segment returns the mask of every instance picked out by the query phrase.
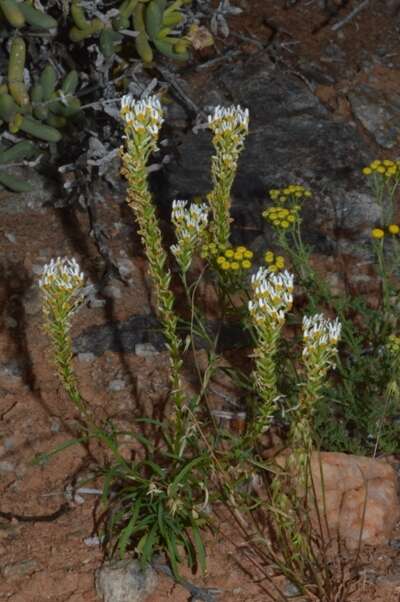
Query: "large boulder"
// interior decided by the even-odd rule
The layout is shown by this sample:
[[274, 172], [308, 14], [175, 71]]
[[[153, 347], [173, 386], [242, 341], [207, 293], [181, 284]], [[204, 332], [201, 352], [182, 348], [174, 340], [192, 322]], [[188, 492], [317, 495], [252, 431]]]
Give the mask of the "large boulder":
[[398, 485], [396, 471], [387, 461], [335, 452], [313, 452], [311, 460], [311, 466], [316, 495], [322, 513], [325, 501], [326, 517], [331, 536], [339, 534], [349, 549], [354, 549], [361, 543], [371, 545], [385, 544], [389, 541], [394, 527], [400, 516], [400, 506], [397, 489]]
[[[360, 258], [370, 258], [370, 245], [362, 244], [369, 239], [370, 227], [379, 220], [379, 210], [361, 174], [361, 168], [369, 162], [373, 155], [358, 132], [354, 122], [340, 121], [329, 112], [303, 80], [272, 62], [267, 55], [229, 66], [225, 65], [208, 78], [207, 86], [192, 89], [191, 93], [199, 106], [208, 112], [217, 104], [229, 105], [238, 103], [250, 109], [250, 130], [240, 162], [232, 193], [233, 235], [234, 242], [242, 241], [260, 250], [267, 245], [272, 231], [260, 215], [266, 203], [268, 189], [284, 186], [293, 182], [302, 183], [313, 189], [315, 194], [305, 207], [303, 232], [307, 241], [319, 252], [329, 256], [349, 252]], [[169, 204], [173, 198], [190, 198], [195, 195], [205, 195], [210, 189], [210, 159], [212, 154], [211, 135], [207, 128], [177, 134], [175, 142], [176, 156], [167, 167], [164, 201]]]

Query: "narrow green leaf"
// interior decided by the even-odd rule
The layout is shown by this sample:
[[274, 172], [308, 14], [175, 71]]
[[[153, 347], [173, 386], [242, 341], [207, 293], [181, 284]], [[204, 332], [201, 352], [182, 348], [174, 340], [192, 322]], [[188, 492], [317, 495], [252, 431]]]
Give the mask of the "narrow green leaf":
[[192, 530], [193, 538], [197, 556], [202, 574], [205, 575], [206, 571], [206, 553], [204, 544], [202, 540], [200, 530], [196, 525], [192, 525]]
[[125, 555], [126, 549], [130, 539], [135, 527], [136, 523], [141, 507], [141, 502], [140, 500], [134, 505], [132, 515], [126, 527], [122, 531], [120, 535], [118, 544], [120, 556], [123, 559]]
[[204, 457], [200, 457], [194, 459], [184, 466], [182, 470], [180, 471], [172, 482], [169, 488], [172, 496], [176, 494], [178, 486], [183, 480], [186, 475], [191, 472], [192, 469], [198, 465], [204, 462]]
[[51, 457], [72, 446], [80, 444], [87, 441], [89, 437], [85, 436], [85, 437], [71, 439], [61, 444], [49, 452], [45, 452], [37, 455], [35, 457], [32, 461], [32, 465], [38, 465], [45, 464], [49, 461]]

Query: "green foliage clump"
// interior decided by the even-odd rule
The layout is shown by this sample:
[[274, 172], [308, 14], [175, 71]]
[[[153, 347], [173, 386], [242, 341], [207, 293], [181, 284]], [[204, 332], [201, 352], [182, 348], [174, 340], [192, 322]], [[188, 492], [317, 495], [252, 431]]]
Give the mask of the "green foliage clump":
[[164, 0], [124, 0], [118, 8], [118, 13], [107, 25], [107, 20], [96, 17], [90, 20], [86, 16], [79, 0], [73, 0], [71, 6], [71, 16], [74, 24], [69, 31], [69, 36], [72, 42], [80, 42], [93, 37], [99, 37], [99, 47], [104, 57], [108, 59], [112, 57], [116, 49], [120, 50], [126, 31], [136, 31], [135, 44], [138, 54], [145, 63], [152, 63], [154, 56], [153, 47], [169, 58], [180, 61], [188, 60], [187, 48], [189, 44], [187, 38], [174, 35], [174, 29], [181, 24], [184, 18], [180, 10], [183, 5], [191, 2], [191, 0], [175, 0], [171, 2]]
[[[81, 112], [78, 87], [80, 80], [86, 79], [86, 74], [81, 74], [76, 68], [66, 72], [62, 65], [55, 61], [45, 66], [41, 73], [37, 73], [32, 58], [36, 58], [37, 52], [31, 53], [34, 43], [31, 36], [39, 36], [45, 32], [50, 45], [54, 45], [54, 56], [59, 56], [59, 47], [71, 41], [72, 51], [80, 50], [87, 41], [95, 41], [109, 68], [117, 61], [122, 63], [134, 53], [132, 39], [136, 50], [137, 56], [147, 64], [153, 63], [155, 50], [175, 61], [188, 61], [189, 40], [182, 32], [185, 19], [182, 8], [192, 0], [130, 0], [116, 1], [108, 5], [99, 2], [94, 13], [93, 7], [78, 0], [65, 4], [62, 12], [56, 5], [47, 12], [36, 8], [31, 1], [0, 0], [0, 30], [3, 39], [7, 40], [9, 55], [7, 74], [0, 85], [0, 125], [4, 124], [12, 134], [21, 134], [44, 143], [57, 144], [69, 131], [68, 126], [75, 123]], [[13, 191], [25, 191], [31, 186], [9, 172], [0, 172], [0, 183]], [[27, 160], [28, 154], [22, 156], [22, 147], [18, 147], [18, 160]], [[57, 85], [59, 73], [65, 74], [61, 83]], [[6, 156], [0, 164], [11, 163]], [[87, 71], [92, 67], [89, 63]]]
[[51, 16], [40, 10], [35, 8], [30, 2], [25, 1], [21, 2], [17, 2], [14, 0], [0, 0], [0, 14], [3, 20], [5, 20], [12, 28], [20, 29], [28, 25], [40, 30], [51, 30], [57, 28], [57, 21]]
[[[63, 136], [60, 130], [76, 117], [80, 110], [80, 101], [75, 95], [79, 82], [79, 76], [76, 70], [70, 71], [64, 78], [57, 90], [57, 74], [53, 66], [49, 64], [44, 68], [38, 80], [28, 91], [25, 81], [26, 46], [23, 37], [16, 36], [11, 39], [7, 82], [0, 86], [0, 119], [7, 124], [9, 130], [13, 135], [22, 132], [42, 142], [53, 143], [59, 142]], [[0, 156], [0, 164], [4, 164], [27, 159], [34, 154], [35, 148], [29, 140], [18, 144], [5, 151]], [[0, 183], [12, 190], [19, 192], [32, 189], [29, 183], [9, 174], [0, 172]]]

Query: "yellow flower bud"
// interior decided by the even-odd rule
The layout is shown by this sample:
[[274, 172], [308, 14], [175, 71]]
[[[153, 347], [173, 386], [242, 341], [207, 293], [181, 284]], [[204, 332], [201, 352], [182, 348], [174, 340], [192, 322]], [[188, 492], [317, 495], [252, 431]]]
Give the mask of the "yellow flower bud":
[[380, 228], [374, 228], [371, 233], [371, 236], [375, 239], [382, 239], [384, 236], [384, 231]]

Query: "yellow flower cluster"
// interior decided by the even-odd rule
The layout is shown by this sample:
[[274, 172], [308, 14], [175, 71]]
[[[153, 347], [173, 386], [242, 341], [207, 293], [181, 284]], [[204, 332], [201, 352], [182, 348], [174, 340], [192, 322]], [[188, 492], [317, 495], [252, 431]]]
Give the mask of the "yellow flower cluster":
[[[371, 237], [377, 240], [383, 239], [385, 235], [385, 231], [381, 228], [374, 228], [371, 232]], [[400, 232], [400, 227], [396, 224], [390, 224], [387, 228], [387, 232], [392, 235], [398, 235]]]
[[271, 272], [277, 272], [280, 270], [284, 269], [285, 265], [285, 261], [284, 257], [279, 255], [276, 255], [271, 251], [270, 250], [265, 253], [264, 258], [265, 261], [268, 266], [268, 271]]
[[383, 160], [374, 160], [367, 166], [362, 169], [362, 173], [367, 176], [378, 174], [386, 178], [396, 177], [394, 176], [400, 177], [400, 162], [387, 159]]
[[296, 199], [305, 198], [310, 198], [312, 195], [311, 191], [301, 185], [292, 184], [282, 189], [270, 189], [269, 194], [270, 198], [275, 201], [278, 200], [281, 202], [284, 202], [291, 197]]
[[211, 243], [203, 244], [201, 248], [201, 252], [200, 254], [201, 258], [206, 259], [215, 259], [215, 257], [224, 251], [224, 249], [212, 241]]
[[299, 219], [298, 214], [300, 209], [300, 205], [295, 205], [291, 208], [287, 208], [280, 206], [275, 206], [267, 208], [262, 214], [273, 226], [283, 229], [287, 229], [291, 227]]
[[216, 260], [217, 265], [224, 271], [232, 271], [247, 270], [251, 268], [252, 264], [253, 252], [248, 249], [244, 246], [238, 246], [236, 247], [231, 247], [226, 249], [223, 254], [219, 255]]
[[396, 355], [400, 353], [400, 337], [393, 334], [388, 336], [387, 348], [390, 353], [394, 355]]

